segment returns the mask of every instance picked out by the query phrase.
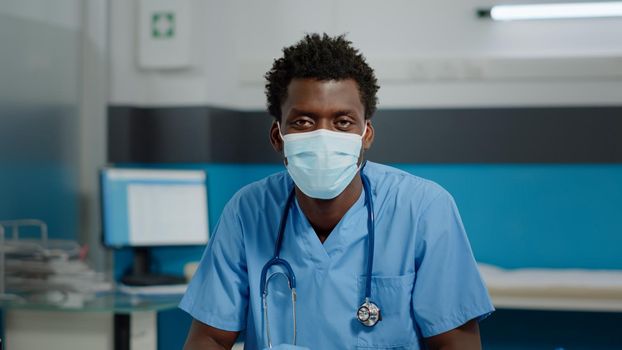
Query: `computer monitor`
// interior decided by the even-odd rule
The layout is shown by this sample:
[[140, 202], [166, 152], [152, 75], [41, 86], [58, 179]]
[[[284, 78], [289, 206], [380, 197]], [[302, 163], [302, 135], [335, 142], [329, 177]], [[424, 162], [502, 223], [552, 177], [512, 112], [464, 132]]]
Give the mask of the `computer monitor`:
[[124, 283], [141, 285], [154, 284], [171, 284], [173, 280], [169, 281], [161, 276], [156, 276], [150, 270], [149, 248], [157, 246], [204, 245], [208, 240], [208, 217], [206, 173], [200, 170], [186, 170], [119, 168], [110, 167], [101, 170], [101, 185], [103, 240], [104, 245], [112, 248], [133, 247], [135, 254], [133, 273], [125, 277]]

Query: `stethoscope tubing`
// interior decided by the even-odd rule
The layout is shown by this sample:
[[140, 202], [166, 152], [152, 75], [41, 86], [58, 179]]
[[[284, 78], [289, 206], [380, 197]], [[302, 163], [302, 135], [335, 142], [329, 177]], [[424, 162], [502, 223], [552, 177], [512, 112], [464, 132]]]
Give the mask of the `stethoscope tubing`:
[[371, 287], [373, 267], [374, 253], [375, 224], [374, 210], [371, 190], [371, 186], [367, 177], [363, 174], [361, 168], [361, 177], [365, 194], [366, 200], [366, 204], [368, 211], [368, 251], [367, 272], [366, 277], [365, 300], [371, 300]]
[[293, 201], [295, 197], [295, 189], [293, 189], [289, 195], [280, 221], [278, 234], [276, 239], [273, 257], [266, 263], [262, 269], [260, 281], [260, 295], [263, 296], [267, 291], [267, 285], [266, 281], [267, 273], [270, 267], [277, 265], [283, 266], [286, 269], [289, 276], [289, 282], [292, 288], [296, 288], [296, 279], [293, 270], [288, 262], [280, 257], [281, 244], [283, 239], [285, 228], [290, 207], [293, 205]]
[[[296, 309], [295, 305], [296, 301], [296, 278], [293, 270], [290, 264], [284, 259], [280, 258], [280, 253], [286, 225], [290, 210], [293, 205], [295, 197], [295, 185], [289, 195], [285, 204], [279, 225], [278, 235], [275, 242], [274, 253], [271, 259], [262, 268], [260, 280], [260, 292], [262, 300], [263, 312], [266, 324], [268, 347], [272, 349], [268, 316], [268, 307], [267, 302], [268, 288], [268, 284], [271, 278], [278, 274], [282, 274], [287, 278], [289, 286], [292, 292], [292, 309], [294, 330], [293, 331], [293, 344], [296, 345]], [[374, 254], [375, 220], [372, 196], [371, 185], [367, 176], [363, 174], [363, 169], [366, 164], [366, 161], [361, 167], [360, 173], [365, 197], [365, 202], [368, 213], [368, 219], [367, 224], [368, 228], [367, 251], [366, 281], [365, 292], [365, 305], [370, 304]], [[268, 271], [271, 267], [277, 265], [284, 268], [286, 272], [279, 272], [267, 277]], [[377, 307], [372, 303], [373, 307]]]
[[292, 344], [295, 345], [297, 340], [297, 332], [296, 309], [296, 289], [291, 285], [291, 281], [285, 273], [281, 272], [277, 272], [269, 276], [265, 282], [266, 290], [262, 296], [263, 314], [266, 326], [266, 330], [268, 347], [270, 349], [272, 348], [272, 344], [270, 326], [268, 315], [268, 305], [267, 301], [268, 291], [267, 286], [272, 278], [277, 275], [284, 275], [288, 281], [288, 285], [291, 291], [292, 310], [293, 326], [293, 333]]
[[[281, 217], [277, 238], [275, 242], [274, 255], [264, 266], [261, 273], [260, 290], [260, 294], [264, 295], [266, 284], [266, 278], [268, 269], [273, 266], [278, 265], [285, 267], [290, 277], [292, 288], [296, 288], [296, 279], [292, 269], [288, 262], [280, 257], [280, 252], [289, 211], [293, 204], [295, 196], [295, 188], [293, 188], [289, 195]], [[365, 194], [365, 201], [368, 212], [368, 252], [367, 256], [365, 298], [370, 300], [371, 296], [371, 285], [373, 269], [374, 251], [375, 225], [375, 220], [372, 196], [371, 189], [371, 185], [368, 178], [362, 173], [365, 163], [361, 168], [361, 177]]]

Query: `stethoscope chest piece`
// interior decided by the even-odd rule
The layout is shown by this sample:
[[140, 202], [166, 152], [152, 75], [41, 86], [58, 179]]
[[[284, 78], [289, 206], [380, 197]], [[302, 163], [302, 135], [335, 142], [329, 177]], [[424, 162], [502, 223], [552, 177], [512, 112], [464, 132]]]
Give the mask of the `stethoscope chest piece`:
[[380, 309], [374, 302], [370, 302], [367, 298], [364, 303], [360, 306], [357, 312], [357, 318], [364, 326], [371, 327], [376, 325], [378, 321], [382, 320]]

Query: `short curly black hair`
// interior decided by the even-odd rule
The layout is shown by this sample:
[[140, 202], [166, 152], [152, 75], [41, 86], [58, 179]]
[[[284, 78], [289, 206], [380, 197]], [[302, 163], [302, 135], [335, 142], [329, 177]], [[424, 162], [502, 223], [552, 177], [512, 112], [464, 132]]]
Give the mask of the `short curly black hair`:
[[321, 36], [315, 33], [307, 35], [299, 42], [283, 49], [283, 57], [275, 59], [272, 67], [265, 75], [266, 80], [265, 91], [267, 98], [267, 111], [279, 121], [281, 117], [281, 107], [283, 102], [287, 97], [287, 87], [294, 78], [314, 78], [320, 80], [333, 80], [354, 79], [358, 84], [361, 101], [365, 109], [365, 118], [369, 120], [376, 110], [377, 100], [376, 94], [379, 88], [373, 69], [369, 66], [361, 53], [351, 45], [344, 35], [332, 37], [325, 33]]

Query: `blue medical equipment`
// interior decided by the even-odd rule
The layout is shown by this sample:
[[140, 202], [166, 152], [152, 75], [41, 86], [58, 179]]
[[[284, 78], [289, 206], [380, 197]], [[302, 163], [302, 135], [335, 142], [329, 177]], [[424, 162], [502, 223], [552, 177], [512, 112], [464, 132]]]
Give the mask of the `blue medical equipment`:
[[[267, 301], [269, 281], [276, 275], [282, 275], [287, 279], [289, 287], [291, 291], [292, 299], [293, 331], [293, 344], [296, 345], [296, 277], [290, 264], [284, 259], [280, 258], [280, 253], [288, 214], [293, 204], [295, 196], [295, 188], [293, 188], [287, 199], [281, 218], [273, 256], [264, 266], [261, 273], [260, 288], [264, 318], [266, 323], [266, 328], [268, 348], [272, 348], [268, 315], [268, 305]], [[363, 302], [356, 312], [356, 317], [361, 324], [370, 327], [374, 326], [382, 319], [380, 309], [375, 303], [371, 301], [371, 289], [373, 266], [375, 223], [370, 181], [361, 171], [361, 177], [365, 194], [365, 202], [368, 213], [367, 227], [368, 225], [368, 246], [367, 267], [365, 297]], [[267, 277], [268, 271], [272, 266], [281, 266], [286, 272], [276, 272]], [[365, 165], [364, 163], [361, 170]]]

